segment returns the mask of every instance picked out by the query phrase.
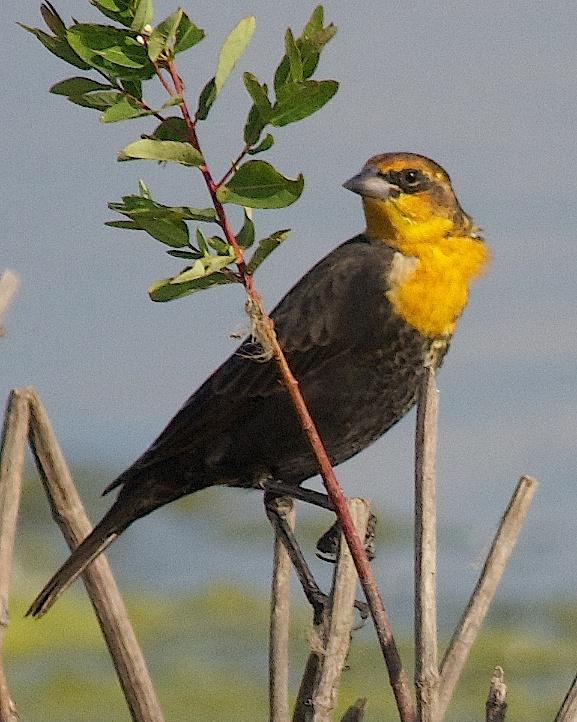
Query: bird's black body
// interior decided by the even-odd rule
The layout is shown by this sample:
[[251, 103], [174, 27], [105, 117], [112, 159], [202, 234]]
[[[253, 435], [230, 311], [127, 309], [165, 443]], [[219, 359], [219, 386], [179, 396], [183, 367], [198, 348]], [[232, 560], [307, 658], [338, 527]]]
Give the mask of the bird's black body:
[[[414, 403], [418, 383], [431, 342], [393, 313], [384, 291], [394, 251], [379, 241], [370, 241], [362, 234], [341, 245], [310, 270], [285, 297], [271, 314], [277, 334], [334, 466], [367, 447], [406, 413]], [[120, 499], [139, 495], [141, 504], [150, 478], [154, 480], [155, 495], [161, 486], [167, 495], [177, 497], [214, 484], [253, 487], [267, 477], [298, 485], [318, 471], [286, 389], [281, 385], [275, 363], [259, 359], [260, 347], [248, 339], [188, 400], [148, 450], [108, 488], [121, 486]]]

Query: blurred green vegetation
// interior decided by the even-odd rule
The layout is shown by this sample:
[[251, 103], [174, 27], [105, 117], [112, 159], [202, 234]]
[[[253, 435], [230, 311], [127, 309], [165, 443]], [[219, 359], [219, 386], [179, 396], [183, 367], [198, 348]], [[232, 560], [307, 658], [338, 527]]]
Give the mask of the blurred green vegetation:
[[[207, 584], [193, 595], [170, 591], [153, 594], [136, 590], [127, 595], [128, 607], [151, 670], [167, 721], [248, 722], [267, 719], [267, 656], [268, 600], [255, 585]], [[11, 621], [5, 640], [5, 662], [11, 688], [21, 718], [30, 722], [129, 722], [129, 715], [90, 605], [79, 583], [69, 590], [45, 618], [37, 622], [23, 617], [27, 605], [48, 572], [55, 568], [57, 535], [37, 480], [29, 480], [24, 488], [10, 609]], [[482, 719], [489, 680], [495, 664], [504, 667], [509, 691], [508, 722], [540, 722], [554, 717], [575, 672], [575, 650], [577, 646], [577, 607], [572, 603], [562, 600], [529, 606], [498, 602], [477, 642], [447, 719], [452, 722]], [[368, 698], [365, 722], [396, 718], [387, 677], [370, 622], [355, 634], [339, 697], [341, 711], [361, 695]], [[227, 538], [271, 541], [253, 516], [232, 515], [226, 503], [215, 504], [212, 494], [198, 495], [171, 507], [174, 521], [185, 512], [213, 519]], [[291, 635], [291, 688], [295, 695], [307, 653], [310, 616], [295, 585]], [[94, 500], [90, 512], [96, 517], [109, 503], [96, 498], [111, 474], [80, 470], [75, 475], [83, 497]], [[379, 530], [387, 528], [386, 544], [410, 544], [410, 523], [380, 519]], [[404, 661], [411, 663], [410, 629], [395, 628]], [[324, 516], [319, 523], [305, 520], [299, 531], [312, 539], [327, 528]]]

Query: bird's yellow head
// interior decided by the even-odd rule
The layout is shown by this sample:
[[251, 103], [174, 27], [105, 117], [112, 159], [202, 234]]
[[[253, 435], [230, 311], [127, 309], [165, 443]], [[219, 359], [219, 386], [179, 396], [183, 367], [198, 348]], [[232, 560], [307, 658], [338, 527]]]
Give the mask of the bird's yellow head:
[[490, 254], [471, 218], [463, 211], [453, 191], [449, 176], [438, 164], [423, 156], [407, 153], [391, 153], [375, 156], [366, 163], [361, 172], [345, 183], [344, 187], [362, 196], [367, 225], [366, 236], [379, 240], [398, 251], [386, 279], [387, 296], [396, 312], [425, 336], [436, 338], [450, 336], [467, 302], [470, 283], [483, 272], [490, 258]]
[[472, 235], [477, 231], [471, 219], [462, 209], [453, 191], [449, 176], [437, 163], [423, 156], [409, 153], [389, 153], [375, 156], [368, 160], [361, 172], [345, 183], [344, 187], [362, 196], [367, 224], [367, 236], [385, 239], [393, 245], [399, 244], [399, 250], [409, 253], [411, 244], [451, 235]]

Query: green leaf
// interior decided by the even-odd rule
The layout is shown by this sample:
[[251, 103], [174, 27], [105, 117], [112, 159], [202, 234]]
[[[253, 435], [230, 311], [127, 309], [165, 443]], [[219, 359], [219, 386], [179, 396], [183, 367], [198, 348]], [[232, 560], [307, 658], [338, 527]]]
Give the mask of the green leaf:
[[180, 8], [155, 27], [148, 40], [147, 50], [149, 59], [154, 62], [162, 55], [165, 57], [173, 57], [176, 43], [176, 32], [183, 15], [183, 10]]
[[143, 179], [139, 179], [138, 185], [139, 187], [139, 196], [148, 200], [152, 199], [151, 198], [150, 190], [146, 184]]
[[91, 4], [95, 6], [102, 14], [130, 28], [134, 18], [133, 5], [133, 0], [90, 0]]
[[272, 105], [269, 99], [266, 85], [261, 85], [257, 78], [251, 72], [245, 72], [243, 75], [244, 84], [254, 103], [257, 107], [262, 117], [265, 118], [269, 117], [272, 110]]
[[290, 229], [282, 229], [259, 241], [258, 247], [253, 254], [246, 268], [247, 273], [252, 275], [262, 263], [286, 238], [290, 232]]
[[208, 245], [215, 250], [216, 250], [219, 255], [225, 255], [234, 258], [235, 254], [233, 247], [223, 239], [218, 236], [210, 236], [207, 240]]
[[324, 28], [320, 29], [301, 41], [299, 47], [303, 61], [303, 76], [306, 80], [313, 75], [318, 65], [320, 54], [325, 45], [336, 35], [337, 27], [332, 24]]
[[156, 128], [153, 133], [152, 138], [158, 140], [170, 140], [178, 142], [185, 142], [188, 136], [188, 128], [183, 118], [175, 116], [164, 119]]
[[248, 155], [255, 155], [269, 149], [273, 146], [274, 142], [273, 136], [269, 132], [265, 137], [261, 142], [261, 143], [253, 148], [248, 149]]
[[47, 26], [57, 37], [64, 38], [66, 34], [66, 26], [53, 6], [49, 1], [41, 5], [40, 12]]
[[317, 31], [323, 29], [324, 19], [324, 9], [322, 5], [318, 5], [313, 11], [309, 20], [303, 30], [302, 37], [305, 38], [309, 38]]
[[278, 99], [273, 108], [270, 123], [275, 126], [280, 127], [306, 118], [324, 106], [334, 95], [338, 89], [338, 82], [331, 80], [317, 81], [307, 80], [301, 83], [283, 85], [278, 94]]
[[70, 45], [80, 58], [91, 66], [107, 74], [120, 79], [146, 79], [152, 77], [155, 71], [148, 57], [146, 48], [138, 42], [131, 31], [103, 25], [89, 24], [77, 24], [68, 29], [67, 36]]
[[241, 166], [225, 186], [221, 186], [216, 194], [221, 203], [230, 203], [255, 208], [278, 208], [285, 207], [295, 202], [301, 195], [304, 185], [304, 180], [301, 174], [294, 180], [284, 177], [269, 163], [259, 160], [247, 161]]
[[285, 53], [289, 61], [290, 73], [290, 77], [291, 81], [297, 83], [303, 81], [303, 65], [301, 56], [290, 28], [286, 30], [285, 39]]
[[174, 248], [179, 248], [187, 246], [189, 241], [188, 227], [185, 222], [166, 219], [155, 219], [140, 218], [127, 221], [108, 221], [104, 224], [110, 227], [144, 231], [157, 240]]
[[[320, 54], [325, 45], [333, 38], [337, 30], [333, 23], [323, 28], [324, 14], [322, 6], [318, 6], [313, 12], [300, 37], [294, 40], [302, 61], [302, 79], [306, 80], [312, 76], [318, 65]], [[291, 61], [287, 51], [283, 57], [275, 73], [274, 87], [277, 94], [284, 85], [293, 81]]]
[[200, 28], [190, 21], [186, 13], [184, 13], [176, 31], [176, 43], [174, 49], [175, 54], [182, 52], [192, 47], [200, 42], [205, 36], [205, 32]]
[[117, 103], [119, 99], [123, 97], [119, 91], [98, 91], [76, 96], [69, 96], [68, 100], [73, 103], [81, 106], [98, 110], [103, 111]]
[[221, 49], [215, 77], [215, 85], [217, 94], [219, 93], [228, 77], [246, 48], [254, 32], [256, 21], [254, 16], [249, 16], [242, 19], [227, 37]]
[[244, 128], [244, 140], [247, 145], [253, 145], [258, 142], [263, 129], [268, 124], [268, 119], [262, 115], [258, 107], [254, 103], [249, 111]]
[[212, 255], [206, 255], [201, 258], [196, 260], [192, 265], [186, 268], [179, 274], [171, 279], [170, 283], [174, 285], [185, 283], [219, 272], [235, 260], [234, 255], [230, 256]]
[[113, 221], [107, 221], [103, 224], [109, 227], [124, 229], [133, 230], [142, 230], [142, 227], [134, 221], [128, 220], [117, 220]]
[[189, 251], [177, 250], [175, 249], [167, 251], [167, 254], [175, 257], [194, 260], [199, 258], [202, 254], [196, 251]]
[[151, 285], [148, 290], [151, 300], [157, 302], [165, 302], [178, 299], [199, 291], [207, 289], [214, 286], [227, 284], [236, 282], [234, 278], [221, 272], [216, 273], [185, 283], [175, 284], [171, 283], [172, 279], [169, 278], [158, 281]]
[[167, 141], [162, 141], [150, 139], [136, 141], [126, 146], [118, 155], [118, 160], [122, 161], [136, 159], [142, 159], [175, 162], [188, 166], [199, 166], [204, 163], [204, 159], [201, 153], [190, 144], [185, 142]]
[[106, 110], [102, 115], [100, 119], [102, 123], [109, 123], [121, 121], [154, 114], [154, 110], [145, 110], [138, 106], [137, 102], [124, 96], [120, 96], [117, 102]]
[[105, 90], [113, 87], [109, 84], [100, 83], [89, 78], [81, 77], [72, 77], [57, 83], [50, 87], [49, 92], [53, 94], [68, 96], [73, 95], [80, 95], [98, 90]]
[[207, 242], [206, 237], [201, 229], [197, 227], [196, 232], [196, 240], [200, 251], [203, 257], [209, 254], [209, 250]]
[[136, 0], [134, 14], [134, 18], [131, 24], [131, 29], [137, 32], [141, 32], [146, 25], [150, 25], [153, 18], [153, 5], [152, 0]]
[[121, 81], [122, 88], [131, 96], [141, 101], [143, 96], [142, 91], [142, 82], [137, 79], [129, 80], [131, 79], [125, 79]]
[[242, 228], [236, 235], [236, 239], [239, 246], [243, 249], [249, 248], [253, 245], [255, 238], [255, 227], [250, 214], [250, 209], [244, 208], [244, 222]]
[[216, 211], [212, 208], [194, 208], [182, 206], [166, 206], [153, 201], [147, 188], [140, 185], [141, 195], [132, 195], [124, 196], [121, 203], [108, 203], [109, 208], [130, 218], [139, 221], [145, 219], [156, 219], [189, 220], [205, 222], [216, 222], [217, 218]]
[[39, 29], [30, 27], [21, 23], [16, 23], [21, 27], [32, 34], [54, 55], [74, 66], [85, 70], [90, 68], [90, 65], [85, 62], [74, 52], [67, 39], [62, 37], [52, 36]]
[[208, 116], [210, 110], [217, 96], [216, 84], [215, 83], [215, 78], [213, 78], [207, 82], [200, 94], [198, 103], [198, 107], [195, 116], [195, 120], [205, 120]]

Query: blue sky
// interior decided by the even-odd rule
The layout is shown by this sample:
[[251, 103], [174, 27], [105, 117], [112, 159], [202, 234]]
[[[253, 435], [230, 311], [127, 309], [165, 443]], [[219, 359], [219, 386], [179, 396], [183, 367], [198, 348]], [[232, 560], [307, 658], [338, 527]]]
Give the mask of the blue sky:
[[[322, 60], [319, 77], [339, 79], [342, 89], [324, 110], [302, 123], [279, 130], [269, 159], [288, 176], [303, 171], [307, 184], [302, 201], [289, 209], [255, 215], [260, 234], [289, 226], [293, 234], [255, 278], [269, 309], [317, 259], [364, 227], [359, 199], [340, 187], [372, 154], [403, 149], [431, 156], [448, 170], [463, 207], [477, 219], [495, 256], [487, 277], [477, 284], [441, 375], [440, 515], [469, 529], [471, 556], [487, 543], [520, 473], [532, 473], [543, 482], [515, 563], [522, 576], [537, 569], [571, 594], [577, 574], [562, 568], [567, 538], [573, 538], [577, 508], [575, 468], [577, 321], [576, 166], [577, 56], [574, 37], [577, 7], [570, 2], [374, 2], [325, 2], [326, 16], [340, 28]], [[246, 327], [241, 289], [226, 287], [170, 304], [151, 304], [145, 290], [152, 281], [174, 273], [179, 266], [150, 238], [103, 227], [113, 215], [105, 205], [135, 191], [141, 176], [161, 202], [203, 205], [208, 201], [199, 179], [183, 168], [114, 162], [118, 149], [152, 127], [146, 122], [101, 125], [96, 112], [78, 108], [46, 91], [51, 84], [76, 73], [13, 23], [42, 24], [36, 4], [9, 1], [4, 6], [0, 43], [7, 53], [1, 111], [4, 179], [0, 236], [0, 265], [18, 272], [23, 286], [6, 320], [8, 335], [0, 341], [3, 362], [0, 383], [3, 398], [11, 388], [32, 384], [40, 391], [69, 459], [97, 460], [118, 473], [142, 451], [192, 391], [236, 347], [229, 335]], [[242, 15], [257, 15], [257, 32], [239, 67], [266, 79], [280, 54], [286, 25], [300, 31], [313, 6], [300, 0], [285, 4], [249, 1], [184, 6], [209, 38], [181, 58], [180, 67], [194, 106], [195, 92], [211, 75], [222, 39]], [[340, 469], [339, 476], [348, 491], [372, 496], [393, 512], [411, 513], [412, 415], [375, 446]], [[200, 138], [217, 174], [238, 151], [248, 99], [237, 74], [231, 78]], [[57, 1], [62, 15], [101, 21], [88, 2]], [[158, 19], [174, 9], [172, 3], [156, 2]]]

